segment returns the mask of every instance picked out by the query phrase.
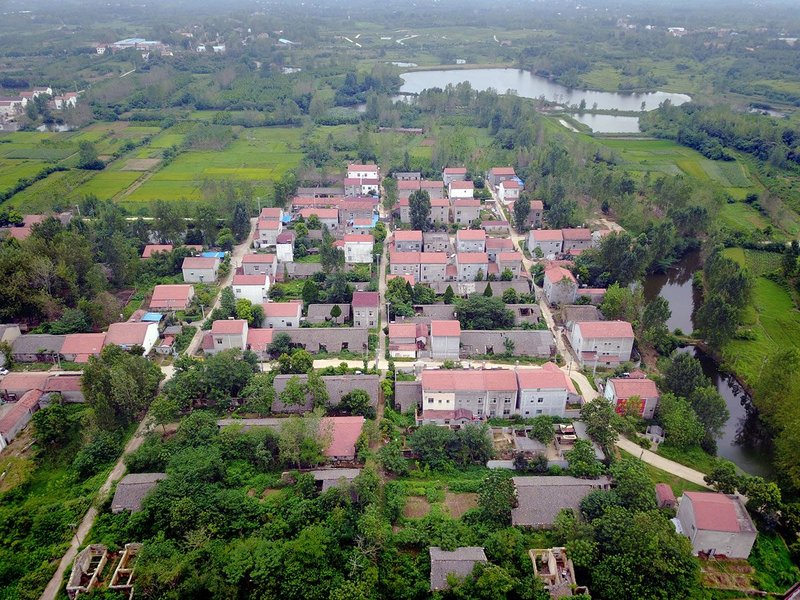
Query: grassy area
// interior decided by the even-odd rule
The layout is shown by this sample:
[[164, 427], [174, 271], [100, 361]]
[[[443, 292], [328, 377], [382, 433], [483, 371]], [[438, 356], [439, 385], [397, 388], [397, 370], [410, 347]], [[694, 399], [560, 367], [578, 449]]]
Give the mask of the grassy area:
[[757, 230], [763, 230], [770, 222], [760, 213], [749, 205], [742, 202], [727, 203], [722, 206], [717, 216], [718, 222], [733, 231], [747, 233]]
[[776, 534], [769, 534], [760, 532], [757, 538], [748, 561], [756, 570], [754, 579], [759, 589], [770, 592], [783, 593], [792, 585], [800, 579], [800, 569], [793, 563], [786, 544], [782, 537]]
[[[660, 469], [651, 465], [646, 464], [647, 471], [653, 484], [662, 483], [668, 484], [671, 488], [676, 497], [680, 497], [685, 491], [708, 491], [703, 487]], [[633, 455], [622, 450], [619, 450], [620, 456], [633, 459]]]
[[699, 446], [697, 446], [687, 450], [683, 450], [673, 447], [668, 444], [663, 444], [657, 449], [657, 454], [674, 461], [704, 473], [710, 472], [713, 468], [717, 459], [703, 451]]

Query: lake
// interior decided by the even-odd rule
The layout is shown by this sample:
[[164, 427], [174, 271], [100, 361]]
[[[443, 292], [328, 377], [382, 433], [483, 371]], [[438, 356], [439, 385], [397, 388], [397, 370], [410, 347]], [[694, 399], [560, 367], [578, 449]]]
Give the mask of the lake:
[[487, 68], [485, 69], [444, 69], [425, 71], [417, 71], [402, 73], [403, 84], [399, 91], [406, 93], [419, 93], [425, 89], [437, 87], [442, 88], [449, 84], [456, 84], [467, 81], [477, 90], [496, 89], [500, 94], [512, 89], [519, 97], [532, 98], [543, 97], [549, 101], [570, 106], [579, 104], [584, 99], [587, 108], [591, 109], [596, 103], [596, 108], [605, 110], [640, 111], [644, 102], [646, 110], [654, 110], [662, 101], [669, 99], [675, 106], [691, 101], [689, 95], [662, 92], [636, 93], [606, 92], [574, 89], [563, 86], [524, 70], [505, 68]]
[[596, 133], [640, 133], [639, 118], [634, 116], [626, 116], [603, 114], [584, 113], [580, 114], [575, 113], [570, 115], [570, 117], [588, 126]]
[[[717, 443], [719, 456], [731, 461], [750, 475], [769, 475], [771, 468], [768, 457], [757, 449], [738, 442], [748, 417], [747, 406], [751, 400], [732, 375], [721, 372], [713, 359], [694, 346], [688, 346], [678, 351], [692, 354], [700, 361], [705, 375], [709, 377], [726, 403], [730, 416]], [[665, 273], [649, 275], [645, 280], [644, 293], [646, 300], [651, 301], [659, 295], [668, 301], [672, 314], [667, 323], [669, 330], [680, 329], [687, 334], [694, 330], [694, 311], [701, 301], [701, 295], [692, 284], [693, 273], [701, 268], [700, 251], [694, 251], [688, 253]]]

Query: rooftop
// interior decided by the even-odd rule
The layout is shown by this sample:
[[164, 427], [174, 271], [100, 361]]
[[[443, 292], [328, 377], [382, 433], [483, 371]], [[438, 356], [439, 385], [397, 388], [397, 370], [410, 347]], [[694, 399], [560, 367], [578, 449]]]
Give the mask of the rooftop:
[[182, 264], [182, 269], [213, 269], [217, 267], [219, 263], [219, 259], [215, 257], [206, 257], [199, 256], [195, 257], [185, 257]]
[[552, 525], [559, 512], [563, 509], [579, 510], [581, 500], [592, 491], [596, 489], [607, 489], [611, 482], [606, 476], [598, 479], [580, 479], [568, 476], [527, 476], [512, 478], [517, 491], [518, 507], [512, 509], [512, 525], [547, 527]]
[[642, 399], [659, 397], [659, 394], [655, 382], [649, 379], [629, 378], [613, 378], [608, 381], [613, 384], [617, 399], [627, 399], [633, 396], [637, 396]]
[[151, 326], [155, 327], [152, 323], [140, 322], [128, 322], [124, 323], [114, 323], [109, 326], [105, 338], [105, 345], [115, 344], [116, 345], [124, 345], [143, 344], [148, 331]]
[[422, 385], [424, 390], [453, 391], [496, 391], [517, 390], [517, 385], [515, 370], [507, 369], [465, 370], [454, 369], [450, 370], [440, 369], [423, 370], [421, 377]]
[[577, 283], [573, 274], [568, 270], [562, 267], [556, 266], [558, 267], [552, 267], [546, 270], [544, 274], [545, 276], [551, 283], [556, 284], [565, 279], [569, 280], [573, 283]]
[[515, 176], [515, 171], [513, 167], [493, 167], [490, 171], [490, 175], [501, 176]]
[[422, 231], [416, 230], [399, 230], [394, 233], [394, 237], [395, 241], [413, 242], [414, 241], [421, 242], [423, 238]]
[[462, 229], [457, 231], [456, 236], [456, 240], [475, 241], [481, 241], [486, 239], [486, 232], [482, 229], [478, 229], [474, 230], [470, 229]]
[[473, 198], [455, 198], [453, 202], [453, 206], [458, 207], [467, 207], [480, 208], [480, 200]]
[[239, 335], [243, 334], [247, 326], [247, 320], [230, 319], [225, 320], [216, 320], [212, 323], [211, 332], [212, 334], [225, 335], [225, 334], [232, 335]]
[[106, 333], [77, 333], [66, 335], [61, 351], [62, 354], [72, 354], [77, 355], [76, 361], [81, 362], [81, 357], [94, 354], [99, 354], [102, 349], [106, 337]]
[[474, 189], [474, 185], [472, 181], [452, 181], [450, 184], [450, 189], [455, 189], [470, 190]]
[[252, 285], [263, 286], [267, 285], [268, 277], [267, 273], [262, 273], [260, 274], [247, 275], [245, 274], [237, 274], [233, 276], [232, 285], [241, 285], [245, 286]]
[[460, 336], [461, 330], [459, 320], [451, 319], [453, 320], [432, 320], [430, 326], [431, 336], [439, 336], [456, 337]]
[[590, 229], [586, 228], [570, 228], [561, 230], [562, 234], [564, 240], [587, 241], [591, 241], [592, 235]]
[[630, 323], [623, 321], [589, 321], [576, 324], [580, 331], [584, 339], [599, 338], [615, 338], [632, 339], [634, 336], [632, 328]]
[[563, 241], [563, 235], [561, 230], [546, 230], [540, 229], [538, 230], [533, 230], [531, 233], [533, 240], [538, 241]]
[[438, 547], [429, 547], [431, 569], [430, 576], [430, 589], [433, 591], [447, 589], [449, 586], [447, 580], [447, 575], [454, 575], [462, 579], [468, 577], [477, 563], [488, 563], [483, 547], [463, 547], [457, 548], [453, 551], [445, 551]]
[[262, 304], [265, 317], [294, 317], [300, 314], [302, 306], [302, 302], [268, 302]]
[[329, 457], [343, 457], [356, 456], [355, 444], [361, 433], [365, 420], [363, 416], [342, 416], [338, 417], [323, 417], [322, 428], [331, 434], [331, 442], [324, 454]]
[[456, 262], [459, 264], [484, 264], [488, 263], [488, 254], [479, 252], [460, 252], [456, 254]]
[[303, 208], [298, 213], [305, 219], [309, 219], [312, 215], [316, 215], [320, 219], [334, 219], [338, 220], [338, 208]]
[[351, 303], [353, 308], [374, 308], [378, 306], [380, 302], [380, 296], [378, 292], [355, 291], [353, 294]]
[[568, 376], [552, 362], [547, 362], [539, 369], [521, 369], [516, 372], [520, 389], [533, 389], [537, 390], [546, 389], [565, 389], [573, 393], [576, 393], [574, 386]]
[[275, 254], [262, 254], [249, 254], [245, 255], [242, 259], [242, 264], [271, 264], [278, 259]]
[[147, 495], [159, 482], [168, 476], [164, 473], [139, 473], [137, 474], [129, 474], [122, 478], [117, 487], [111, 506], [112, 512], [117, 513], [126, 510], [133, 512], [140, 510], [143, 500]]
[[363, 243], [373, 245], [374, 243], [374, 237], [369, 234], [347, 234], [343, 236], [343, 241], [346, 243]]
[[142, 258], [150, 258], [153, 254], [161, 252], [170, 252], [174, 249], [172, 244], [149, 244], [144, 247], [142, 254]]
[[736, 497], [721, 493], [705, 492], [684, 492], [684, 498], [689, 498], [694, 514], [697, 528], [701, 530], [728, 532], [734, 532], [755, 531], [754, 526], [740, 500]]

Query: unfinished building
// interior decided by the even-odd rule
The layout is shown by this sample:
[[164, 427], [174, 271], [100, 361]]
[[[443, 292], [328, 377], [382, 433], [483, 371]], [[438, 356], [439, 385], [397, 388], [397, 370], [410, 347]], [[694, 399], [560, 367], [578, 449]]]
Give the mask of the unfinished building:
[[75, 598], [82, 592], [87, 592], [95, 587], [99, 586], [99, 580], [108, 559], [108, 551], [106, 546], [101, 544], [93, 544], [88, 546], [77, 555], [66, 588], [67, 593], [71, 599]]
[[584, 586], [577, 586], [572, 560], [568, 556], [564, 547], [556, 547], [548, 549], [529, 549], [529, 555], [531, 559], [535, 575], [543, 582], [545, 588], [552, 598], [571, 597], [575, 595], [588, 595], [588, 589]]

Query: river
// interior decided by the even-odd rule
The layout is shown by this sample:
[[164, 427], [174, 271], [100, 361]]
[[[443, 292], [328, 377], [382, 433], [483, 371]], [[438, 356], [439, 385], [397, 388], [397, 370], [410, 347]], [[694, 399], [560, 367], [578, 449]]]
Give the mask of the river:
[[437, 87], [442, 88], [449, 84], [456, 84], [468, 81], [475, 90], [496, 89], [500, 94], [512, 89], [518, 96], [528, 98], [544, 98], [549, 101], [570, 106], [578, 106], [583, 100], [587, 109], [594, 107], [603, 110], [640, 111], [644, 103], [644, 110], [653, 110], [662, 102], [668, 99], [676, 106], [692, 100], [688, 95], [662, 92], [636, 93], [606, 92], [591, 90], [582, 90], [569, 88], [524, 70], [508, 68], [484, 68], [482, 69], [446, 69], [406, 72], [400, 75], [404, 82], [399, 91], [406, 93], [419, 93], [425, 89]]
[[[711, 380], [725, 401], [730, 414], [721, 436], [718, 440], [718, 455], [733, 462], [744, 471], [752, 475], [770, 475], [770, 460], [758, 450], [736, 441], [748, 416], [746, 406], [750, 400], [733, 376], [721, 372], [713, 359], [695, 347], [689, 346], [678, 351], [693, 354], [701, 363], [704, 372]], [[645, 282], [644, 291], [645, 298], [649, 301], [660, 295], [668, 301], [672, 314], [667, 323], [671, 330], [678, 328], [689, 334], [694, 328], [694, 311], [700, 300], [699, 294], [692, 284], [693, 273], [701, 267], [699, 250], [687, 254], [665, 273], [648, 276]]]

